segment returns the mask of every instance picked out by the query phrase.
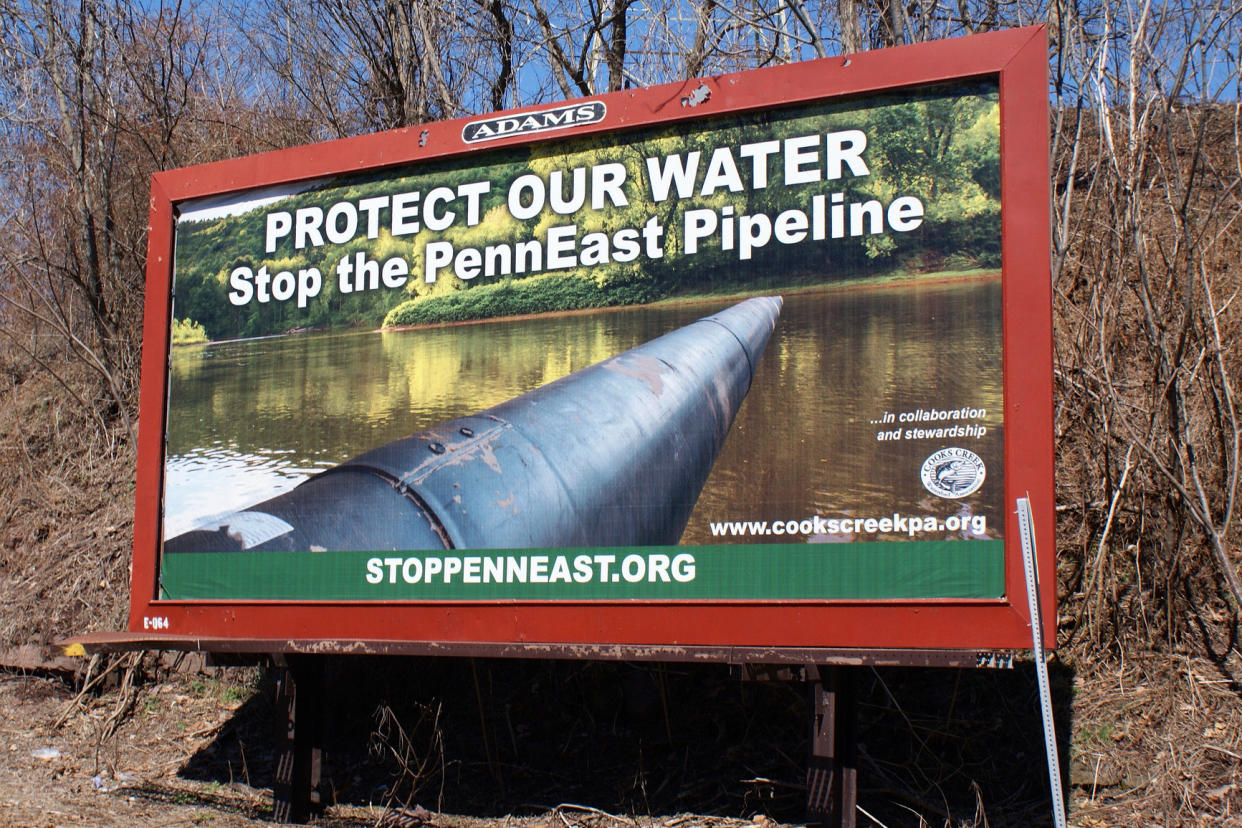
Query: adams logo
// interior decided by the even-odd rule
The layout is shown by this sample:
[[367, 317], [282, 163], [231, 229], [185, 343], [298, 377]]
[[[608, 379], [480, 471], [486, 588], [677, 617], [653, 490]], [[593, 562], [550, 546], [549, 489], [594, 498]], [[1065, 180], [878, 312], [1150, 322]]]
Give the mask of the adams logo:
[[601, 122], [606, 114], [606, 106], [601, 100], [564, 106], [552, 109], [470, 122], [463, 128], [462, 137], [465, 143], [474, 143], [516, 135], [543, 132]]
[[964, 448], [950, 447], [935, 452], [923, 462], [920, 472], [920, 478], [925, 488], [933, 494], [943, 498], [961, 498], [976, 492], [982, 485], [985, 479], [986, 470], [984, 462], [978, 455]]

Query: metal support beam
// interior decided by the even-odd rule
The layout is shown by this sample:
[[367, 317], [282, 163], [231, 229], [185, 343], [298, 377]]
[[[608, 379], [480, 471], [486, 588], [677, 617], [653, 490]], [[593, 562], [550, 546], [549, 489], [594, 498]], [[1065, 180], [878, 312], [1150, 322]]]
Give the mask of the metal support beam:
[[275, 822], [301, 824], [307, 822], [313, 814], [321, 812], [323, 806], [320, 789], [323, 725], [326, 708], [324, 701], [325, 681], [323, 656], [291, 654], [273, 659], [279, 666], [283, 661], [284, 669], [277, 688], [278, 702], [286, 711], [278, 736], [280, 744], [273, 790], [273, 817]]
[[807, 778], [808, 786], [807, 821], [818, 823], [826, 828], [855, 828], [857, 807], [857, 711], [856, 668], [851, 666], [828, 666], [819, 668], [819, 678], [811, 683], [812, 703], [811, 753]]
[[740, 665], [777, 665], [796, 668], [801, 673], [790, 678], [813, 677], [806, 666], [834, 664], [883, 667], [1012, 667], [1012, 652], [972, 650], [730, 646], [726, 645], [678, 645], [503, 642], [489, 643], [446, 641], [367, 639], [260, 638], [248, 636], [210, 637], [149, 632], [108, 631], [84, 634], [58, 643], [68, 656], [79, 656], [140, 650], [200, 651], [214, 653], [269, 654], [443, 656], [683, 663], [720, 663]]

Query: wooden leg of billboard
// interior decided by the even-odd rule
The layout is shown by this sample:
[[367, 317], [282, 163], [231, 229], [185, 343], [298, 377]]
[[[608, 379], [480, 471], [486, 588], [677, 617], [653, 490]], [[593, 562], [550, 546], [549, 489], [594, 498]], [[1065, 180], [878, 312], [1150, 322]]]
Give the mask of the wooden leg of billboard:
[[857, 700], [855, 682], [855, 668], [847, 666], [818, 667], [818, 677], [811, 682], [812, 704], [812, 734], [808, 778], [807, 820], [829, 828], [855, 828], [857, 805], [857, 755], [856, 738]]
[[313, 814], [321, 809], [319, 786], [321, 769], [322, 722], [325, 714], [324, 695], [324, 666], [322, 657], [296, 654], [283, 657], [284, 667], [278, 686], [278, 698], [283, 711], [277, 767], [273, 787], [273, 817], [275, 822], [300, 824], [308, 821]]

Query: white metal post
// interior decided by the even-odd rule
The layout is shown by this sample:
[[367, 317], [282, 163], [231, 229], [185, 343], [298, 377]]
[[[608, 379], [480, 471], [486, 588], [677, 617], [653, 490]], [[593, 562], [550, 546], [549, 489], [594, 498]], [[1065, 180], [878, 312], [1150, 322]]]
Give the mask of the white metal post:
[[1050, 686], [1047, 665], [1043, 643], [1044, 632], [1039, 600], [1038, 577], [1034, 532], [1029, 497], [1017, 498], [1017, 512], [1020, 531], [1036, 667], [1037, 678], [1049, 777], [1052, 797], [1054, 824], [1057, 828], [1066, 828], [1066, 814], [1061, 783], [1059, 756], [1054, 723]]

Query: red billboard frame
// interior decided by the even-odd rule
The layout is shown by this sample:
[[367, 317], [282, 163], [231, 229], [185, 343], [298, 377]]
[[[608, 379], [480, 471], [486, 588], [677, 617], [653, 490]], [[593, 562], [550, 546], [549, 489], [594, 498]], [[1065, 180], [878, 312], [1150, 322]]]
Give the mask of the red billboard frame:
[[[719, 653], [732, 649], [1029, 649], [1031, 638], [1015, 499], [1030, 498], [1041, 571], [1055, 572], [1049, 216], [1047, 54], [1044, 28], [1038, 26], [707, 78], [586, 98], [607, 103], [605, 120], [543, 134], [498, 138], [477, 146], [464, 141], [463, 129], [475, 116], [158, 173], [152, 181], [129, 632], [178, 638], [233, 643], [243, 649], [245, 641], [331, 642], [328, 651], [350, 651], [349, 642], [410, 642], [448, 653], [487, 646], [621, 648], [623, 652], [674, 648]], [[467, 601], [391, 603], [337, 601], [161, 600], [158, 596], [161, 502], [176, 209], [185, 200], [314, 178], [468, 154], [475, 151], [808, 102], [981, 77], [998, 79], [1001, 108], [1002, 237], [1006, 502], [1005, 597], [998, 599], [936, 599], [865, 601]], [[1044, 618], [1055, 618], [1055, 578], [1045, 576], [1039, 593]], [[1044, 631], [1045, 648], [1055, 647], [1055, 628]]]

